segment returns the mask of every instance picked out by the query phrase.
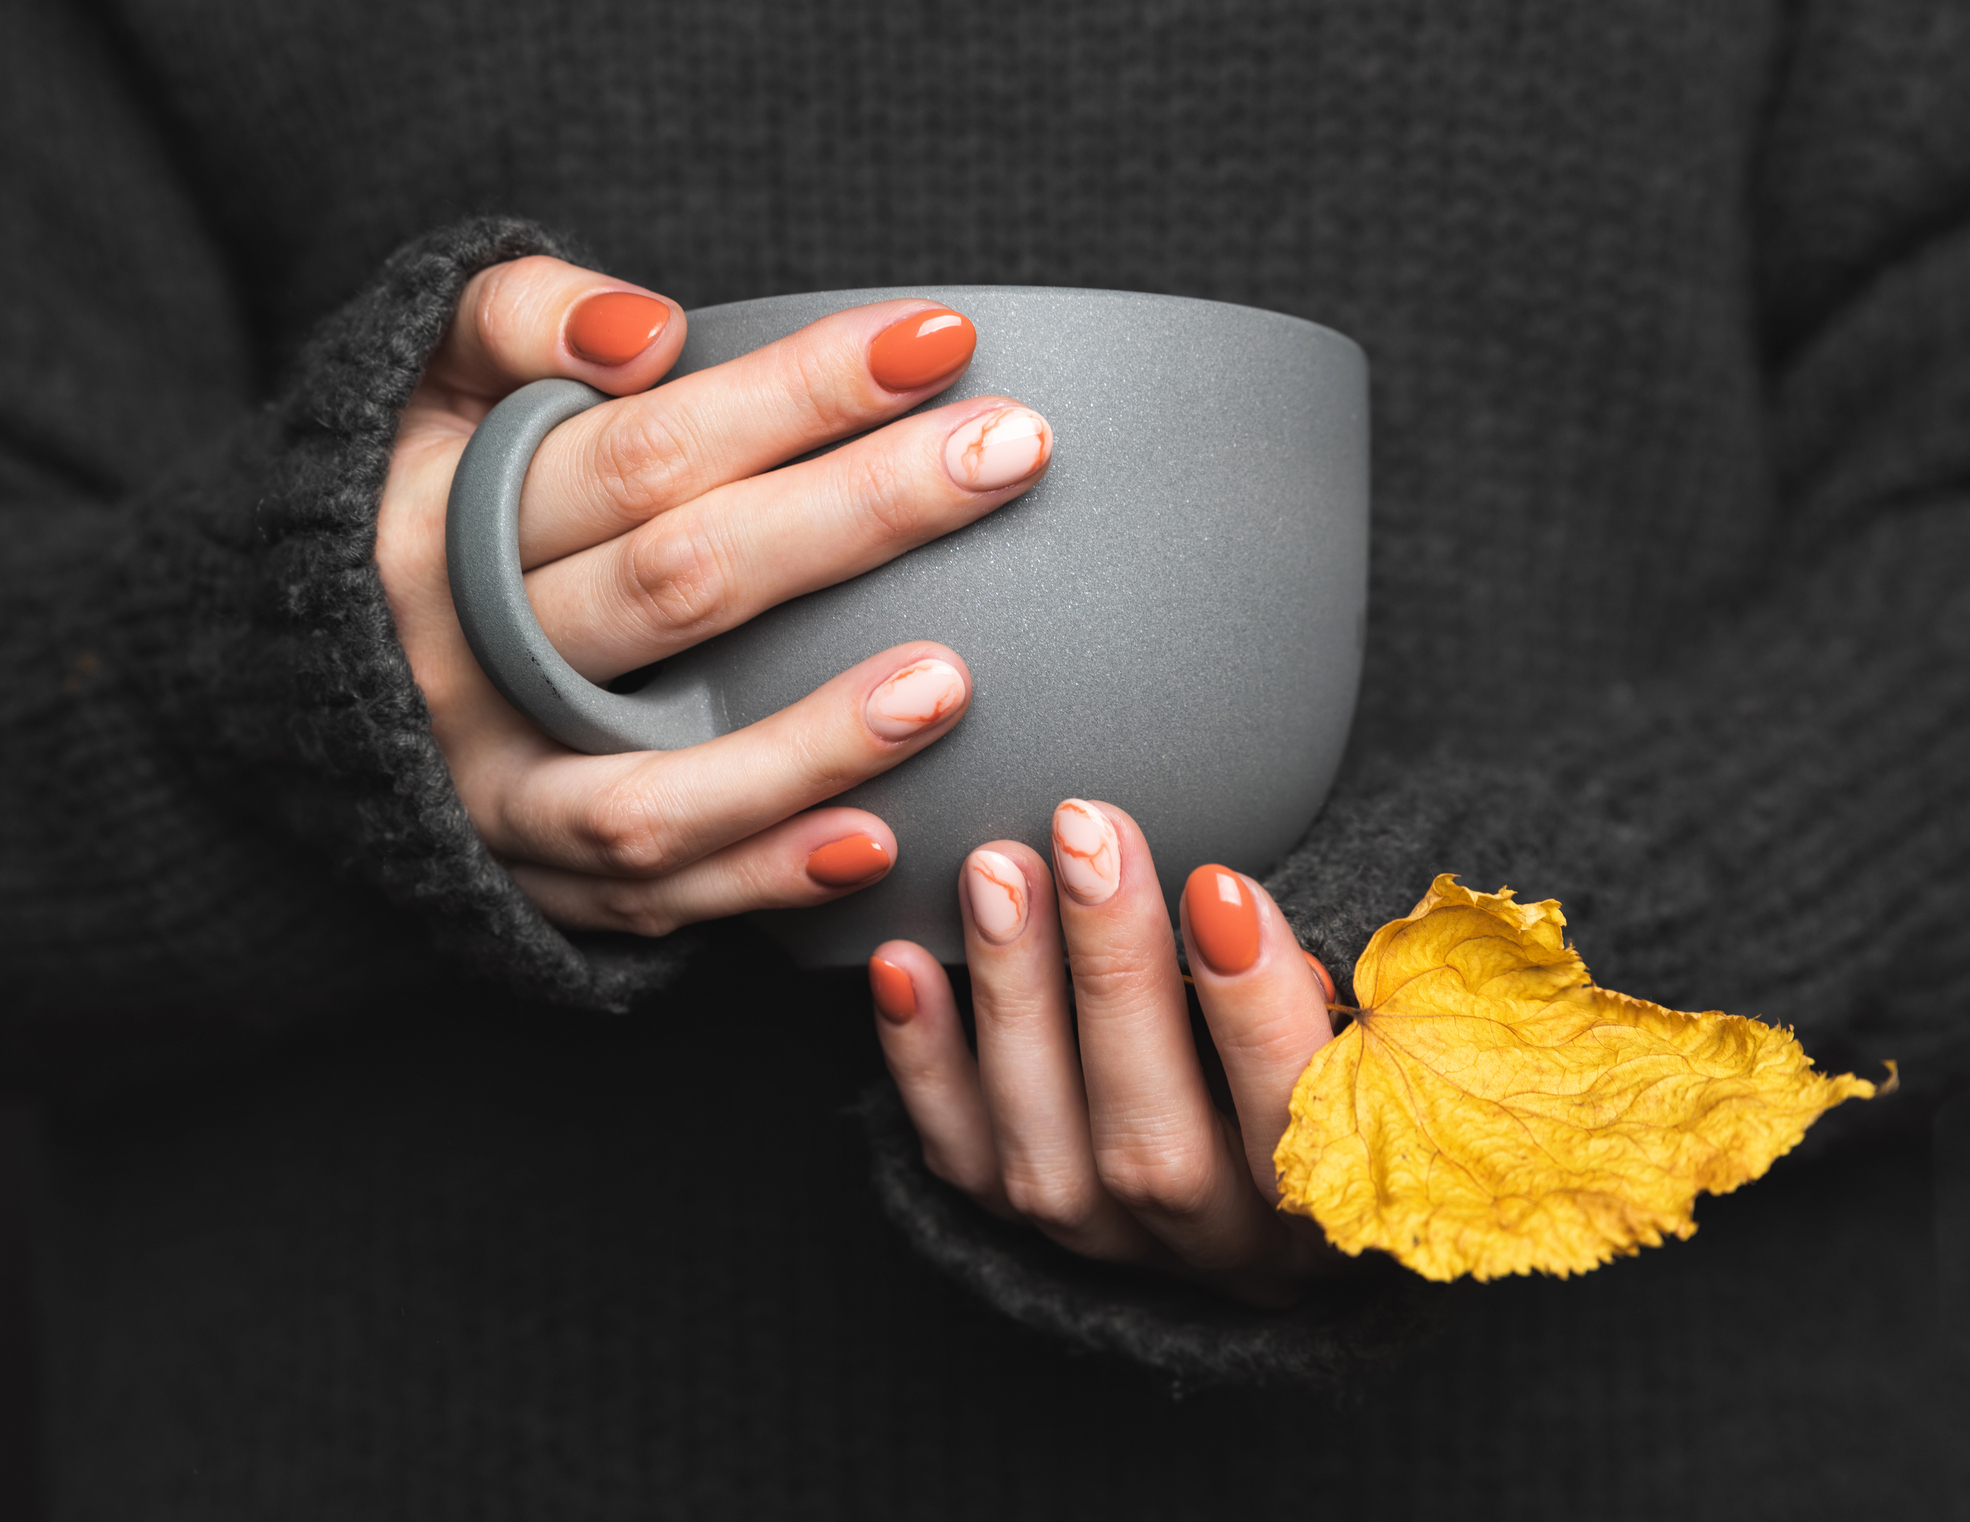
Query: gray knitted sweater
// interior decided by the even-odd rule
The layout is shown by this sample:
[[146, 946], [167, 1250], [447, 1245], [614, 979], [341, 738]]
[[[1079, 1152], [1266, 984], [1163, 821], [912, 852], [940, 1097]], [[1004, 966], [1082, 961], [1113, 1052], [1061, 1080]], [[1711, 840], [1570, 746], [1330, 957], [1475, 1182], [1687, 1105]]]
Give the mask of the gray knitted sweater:
[[[460, 807], [395, 638], [373, 562], [375, 514], [398, 412], [465, 283], [492, 260], [559, 252], [665, 291], [688, 306], [799, 289], [919, 281], [1118, 286], [1245, 302], [1326, 321], [1365, 345], [1374, 368], [1375, 504], [1368, 662], [1349, 761], [1322, 816], [1269, 880], [1304, 940], [1344, 977], [1366, 936], [1439, 872], [1561, 901], [1602, 983], [1683, 1007], [1723, 1007], [1796, 1026], [1831, 1066], [1903, 1064], [1905, 1118], [1970, 1075], [1970, 18], [1955, 4], [1016, 4], [982, 19], [882, 2], [781, 11], [747, 5], [27, 4], [7, 8], [0, 107], [9, 116], [0, 250], [0, 511], [5, 511], [0, 1045], [8, 1083], [51, 1096], [52, 1357], [62, 1370], [91, 1357], [119, 1244], [189, 1177], [233, 1177], [252, 1127], [180, 1137], [186, 1109], [312, 1084], [278, 1128], [287, 1162], [244, 1192], [296, 1190], [360, 1203], [313, 1222], [386, 1303], [458, 1240], [415, 1178], [461, 1134], [391, 1130], [395, 1171], [353, 1164], [380, 1103], [364, 1085], [446, 1093], [444, 1073], [552, 1050], [568, 1109], [616, 1089], [568, 1053], [640, 1041], [654, 1093], [711, 1086], [724, 1113], [758, 1117], [744, 1066], [705, 1074], [681, 1035], [704, 1019], [772, 1023], [854, 1001], [763, 972], [747, 1008], [711, 1009], [692, 959], [773, 961], [737, 927], [660, 943], [567, 935], [545, 922], [488, 854]], [[1265, 1318], [1088, 1267], [1003, 1231], [944, 1194], [880, 1091], [860, 1102], [878, 1158], [878, 1194], [910, 1240], [1002, 1311], [1187, 1378], [1347, 1379], [1413, 1312], [1399, 1288]], [[595, 1150], [688, 1226], [713, 1187]], [[101, 1380], [55, 1378], [64, 1431], [107, 1433]], [[140, 1186], [108, 1156], [150, 1146], [175, 1159], [177, 1182]], [[298, 1216], [252, 1240], [297, 1262], [325, 1250]], [[591, 1228], [547, 1211], [515, 1232], [570, 1242]], [[716, 1191], [771, 1197], [787, 1180], [727, 1177]], [[462, 1372], [492, 1342], [453, 1329]], [[792, 1325], [751, 1279], [759, 1326]], [[426, 1260], [391, 1222], [418, 1218]]]

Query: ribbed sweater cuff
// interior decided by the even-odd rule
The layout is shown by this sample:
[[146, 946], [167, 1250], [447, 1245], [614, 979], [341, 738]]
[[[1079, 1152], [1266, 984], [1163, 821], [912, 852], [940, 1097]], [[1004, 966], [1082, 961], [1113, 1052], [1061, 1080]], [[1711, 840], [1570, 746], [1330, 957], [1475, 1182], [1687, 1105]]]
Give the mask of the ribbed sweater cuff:
[[1184, 1386], [1289, 1384], [1338, 1394], [1357, 1385], [1365, 1370], [1416, 1339], [1438, 1316], [1441, 1295], [1420, 1279], [1372, 1262], [1318, 1287], [1290, 1312], [1251, 1310], [1196, 1286], [1079, 1259], [1036, 1233], [995, 1220], [929, 1173], [921, 1161], [921, 1146], [892, 1084], [883, 1083], [865, 1093], [859, 1109], [872, 1147], [874, 1184], [882, 1209], [919, 1253], [997, 1309], [1022, 1324], [1088, 1349], [1128, 1357]]
[[669, 979], [689, 939], [658, 944], [599, 937], [578, 946], [547, 923], [491, 855], [470, 824], [431, 732], [429, 713], [397, 639], [374, 556], [378, 510], [401, 416], [469, 278], [488, 265], [529, 255], [568, 253], [555, 237], [523, 221], [482, 218], [429, 234], [394, 254], [372, 285], [321, 325], [270, 409], [236, 440], [227, 459], [152, 502], [129, 573], [133, 662], [148, 673], [163, 728], [212, 781], [328, 856], [339, 870], [421, 919], [438, 947], [462, 968], [552, 1002], [620, 1009]]

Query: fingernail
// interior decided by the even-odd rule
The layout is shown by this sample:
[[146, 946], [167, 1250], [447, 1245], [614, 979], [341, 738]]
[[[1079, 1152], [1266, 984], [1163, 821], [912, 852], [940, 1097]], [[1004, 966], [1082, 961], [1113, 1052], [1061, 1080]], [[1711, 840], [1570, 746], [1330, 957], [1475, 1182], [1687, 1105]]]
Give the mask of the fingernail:
[[1303, 948], [1302, 953], [1316, 975], [1322, 987], [1325, 1001], [1330, 1006], [1337, 1001], [1337, 988], [1331, 972], [1327, 969], [1322, 961]]
[[1035, 474], [1047, 460], [1051, 445], [1051, 428], [1042, 416], [1026, 407], [1002, 407], [966, 423], [955, 431], [946, 444], [944, 458], [948, 473], [957, 484], [976, 491], [996, 490]]
[[942, 720], [966, 699], [965, 680], [955, 668], [941, 660], [925, 659], [904, 667], [883, 682], [871, 695], [865, 707], [865, 718], [871, 729], [885, 740], [902, 740]]
[[623, 364], [643, 353], [670, 321], [670, 309], [665, 302], [644, 294], [618, 291], [589, 296], [576, 306], [567, 323], [566, 342], [572, 353], [593, 363], [611, 366]]
[[1023, 929], [1027, 918], [1028, 885], [1018, 865], [1001, 853], [982, 849], [973, 852], [966, 860], [964, 879], [973, 922], [981, 935], [990, 942], [1003, 945], [1015, 939]]
[[865, 882], [887, 871], [890, 865], [890, 858], [880, 843], [867, 835], [856, 835], [821, 846], [810, 854], [805, 864], [808, 875], [817, 882], [827, 887], [839, 887]]
[[898, 965], [878, 956], [872, 956], [868, 965], [873, 1000], [878, 1011], [886, 1020], [900, 1025], [912, 1018], [917, 1008], [913, 984], [907, 971]]
[[1257, 905], [1250, 889], [1239, 876], [1226, 867], [1212, 864], [1198, 867], [1190, 875], [1185, 886], [1185, 903], [1191, 934], [1199, 952], [1211, 970], [1221, 975], [1232, 975], [1248, 969], [1257, 959], [1260, 948], [1260, 929]]
[[1052, 818], [1052, 832], [1057, 874], [1063, 886], [1078, 902], [1092, 906], [1107, 901], [1120, 885], [1119, 840], [1112, 823], [1101, 812], [1082, 800], [1068, 799], [1057, 806]]
[[957, 371], [970, 360], [976, 345], [976, 330], [968, 318], [945, 307], [910, 314], [889, 326], [874, 340], [869, 357], [870, 374], [883, 388], [899, 392], [916, 389]]

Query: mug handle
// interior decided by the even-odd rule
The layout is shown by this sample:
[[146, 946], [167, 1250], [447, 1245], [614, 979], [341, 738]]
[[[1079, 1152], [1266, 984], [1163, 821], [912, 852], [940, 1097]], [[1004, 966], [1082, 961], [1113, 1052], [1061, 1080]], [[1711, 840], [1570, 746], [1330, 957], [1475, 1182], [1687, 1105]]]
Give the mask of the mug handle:
[[592, 754], [681, 749], [716, 737], [727, 729], [723, 704], [702, 675], [662, 670], [637, 692], [614, 692], [590, 682], [571, 667], [545, 636], [526, 596], [517, 540], [521, 489], [534, 453], [552, 428], [610, 397], [578, 381], [548, 378], [525, 385], [495, 406], [470, 437], [456, 468], [447, 505], [446, 542], [449, 583], [457, 615], [476, 660], [504, 698], [548, 734], [571, 748]]

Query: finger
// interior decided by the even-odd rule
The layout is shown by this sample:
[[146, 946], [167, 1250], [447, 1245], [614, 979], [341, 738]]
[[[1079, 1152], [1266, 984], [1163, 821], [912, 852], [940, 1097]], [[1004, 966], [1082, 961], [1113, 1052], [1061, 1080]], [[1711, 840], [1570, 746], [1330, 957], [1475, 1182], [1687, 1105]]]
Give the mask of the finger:
[[[552, 431], [535, 456], [523, 493], [520, 532], [522, 564], [530, 567], [608, 540], [717, 487], [758, 475], [810, 450], [852, 436], [898, 416], [955, 380], [971, 357], [974, 329], [961, 315], [918, 298], [884, 303], [831, 315], [783, 339], [718, 366], [680, 377], [653, 391], [583, 413]], [[880, 353], [896, 340], [948, 317], [958, 326], [932, 329], [920, 344], [950, 368], [923, 381], [921, 367], [888, 375], [918, 383], [894, 389], [882, 383]]]
[[1112, 805], [1069, 799], [1054, 812], [1053, 843], [1061, 919], [1071, 966], [1097, 1167], [1108, 1190], [1188, 1263], [1207, 1276], [1231, 1275], [1267, 1258], [1280, 1236], [1274, 1214], [1251, 1185], [1242, 1156], [1212, 1102], [1196, 1053], [1168, 915], [1147, 845], [1130, 816]]
[[960, 897], [976, 1019], [979, 1078], [991, 1124], [1002, 1185], [1011, 1208], [1072, 1251], [1107, 1260], [1138, 1261], [1160, 1259], [1159, 1243], [1108, 1193], [1096, 1169], [1085, 1091], [1076, 1047], [1051, 877], [1035, 852], [1018, 842], [996, 841], [971, 853], [960, 868]]
[[579, 379], [617, 396], [647, 390], [674, 362], [684, 343], [687, 323], [676, 302], [638, 286], [543, 255], [495, 264], [472, 278], [461, 295], [452, 323], [426, 370], [427, 385], [490, 404], [525, 383], [552, 376]]
[[806, 812], [662, 877], [647, 879], [612, 877], [516, 862], [509, 864], [509, 872], [551, 921], [566, 928], [614, 931], [658, 938], [685, 925], [762, 909], [802, 908], [830, 901], [879, 882], [897, 860], [896, 842], [886, 823], [865, 811], [835, 807]]
[[510, 859], [586, 873], [643, 878], [667, 875], [828, 799], [916, 754], [958, 723], [970, 699], [970, 678], [961, 660], [945, 647], [920, 640], [864, 661], [784, 710], [746, 728], [685, 750], [600, 756], [574, 755], [547, 745], [494, 747], [462, 760], [456, 779], [469, 811], [493, 850]]
[[648, 664], [731, 628], [784, 601], [861, 574], [923, 543], [969, 524], [1030, 487], [1050, 462], [1052, 431], [1038, 414], [1004, 398], [983, 398], [909, 418], [818, 459], [723, 486], [607, 542], [537, 569], [527, 577], [528, 596], [550, 640], [577, 670], [597, 681]]
[[910, 941], [889, 941], [878, 947], [869, 964], [878, 1035], [886, 1063], [922, 1143], [924, 1161], [929, 1170], [997, 1214], [1012, 1215], [1001, 1188], [991, 1126], [981, 1092], [976, 1063], [967, 1045], [947, 975], [930, 954]]
[[1210, 1032], [1226, 1072], [1253, 1181], [1269, 1201], [1278, 1198], [1272, 1152], [1288, 1124], [1290, 1097], [1309, 1060], [1331, 1036], [1328, 1003], [1319, 973], [1302, 952], [1276, 904], [1251, 878], [1214, 864], [1196, 868], [1187, 882], [1180, 909], [1191, 970]]

